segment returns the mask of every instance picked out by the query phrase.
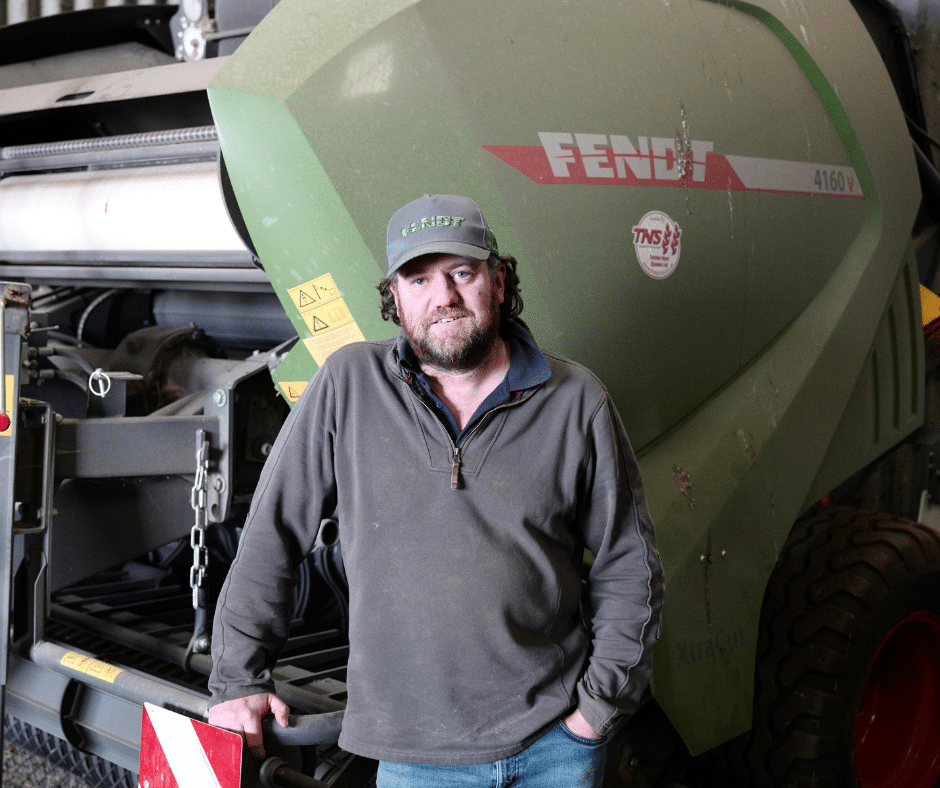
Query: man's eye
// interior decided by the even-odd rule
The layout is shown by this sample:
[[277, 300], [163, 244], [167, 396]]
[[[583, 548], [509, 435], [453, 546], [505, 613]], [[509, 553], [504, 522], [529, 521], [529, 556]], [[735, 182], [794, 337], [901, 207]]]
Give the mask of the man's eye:
[[454, 276], [458, 279], [468, 279], [471, 275], [471, 271], [461, 270], [455, 272]]
[[422, 277], [419, 277], [412, 280], [412, 284], [417, 285], [419, 286], [424, 284], [426, 281], [426, 279]]

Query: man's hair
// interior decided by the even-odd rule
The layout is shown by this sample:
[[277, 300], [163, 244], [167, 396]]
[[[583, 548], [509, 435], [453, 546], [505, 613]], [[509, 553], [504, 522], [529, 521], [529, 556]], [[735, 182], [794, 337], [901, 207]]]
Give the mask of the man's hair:
[[[502, 319], [512, 319], [521, 314], [523, 307], [523, 302], [520, 292], [520, 280], [516, 271], [517, 265], [516, 259], [510, 255], [501, 255], [491, 254], [486, 262], [491, 276], [501, 266], [505, 266], [506, 272], [504, 290], [504, 299], [500, 307], [500, 314]], [[390, 320], [397, 325], [401, 325], [393, 292], [397, 272], [382, 279], [377, 287], [381, 297], [381, 315], [384, 320]]]

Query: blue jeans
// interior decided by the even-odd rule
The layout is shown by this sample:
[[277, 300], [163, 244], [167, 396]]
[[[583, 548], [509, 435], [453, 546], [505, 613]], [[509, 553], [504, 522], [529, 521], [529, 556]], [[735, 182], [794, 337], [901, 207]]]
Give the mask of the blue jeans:
[[607, 738], [590, 739], [575, 735], [560, 721], [545, 734], [520, 753], [495, 762], [469, 765], [444, 765], [406, 764], [383, 761], [379, 765], [376, 788], [509, 788], [602, 788]]

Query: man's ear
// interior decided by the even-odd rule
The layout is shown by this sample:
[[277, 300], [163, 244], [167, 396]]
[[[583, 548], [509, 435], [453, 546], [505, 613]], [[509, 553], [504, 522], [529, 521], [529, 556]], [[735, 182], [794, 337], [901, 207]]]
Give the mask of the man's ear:
[[498, 293], [499, 303], [501, 304], [505, 301], [506, 264], [502, 264], [492, 272]]

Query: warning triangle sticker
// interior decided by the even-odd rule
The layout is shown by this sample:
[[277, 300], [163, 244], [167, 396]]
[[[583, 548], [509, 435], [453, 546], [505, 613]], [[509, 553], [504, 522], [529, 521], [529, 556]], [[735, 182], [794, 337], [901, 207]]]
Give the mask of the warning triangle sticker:
[[329, 325], [325, 323], [322, 319], [314, 315], [311, 323], [311, 327], [314, 332], [322, 331], [329, 329]]
[[315, 299], [310, 296], [303, 290], [298, 290], [298, 304], [299, 308], [303, 309], [305, 307], [316, 303], [316, 299]]

